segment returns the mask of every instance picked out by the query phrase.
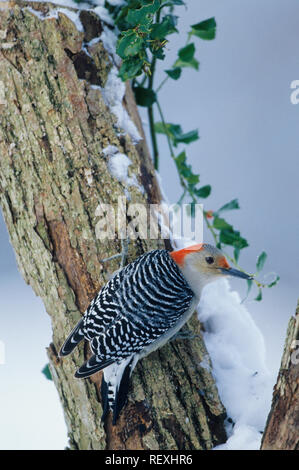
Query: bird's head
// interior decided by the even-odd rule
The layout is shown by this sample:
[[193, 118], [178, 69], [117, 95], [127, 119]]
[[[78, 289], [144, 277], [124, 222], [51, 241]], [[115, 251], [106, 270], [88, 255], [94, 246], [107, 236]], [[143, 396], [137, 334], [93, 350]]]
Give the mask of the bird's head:
[[204, 285], [225, 276], [233, 276], [248, 280], [253, 278], [252, 277], [243, 272], [233, 268], [229, 264], [226, 258], [218, 248], [208, 244], [199, 244], [171, 252], [170, 255], [182, 271], [184, 276], [193, 290], [195, 294], [199, 295]]

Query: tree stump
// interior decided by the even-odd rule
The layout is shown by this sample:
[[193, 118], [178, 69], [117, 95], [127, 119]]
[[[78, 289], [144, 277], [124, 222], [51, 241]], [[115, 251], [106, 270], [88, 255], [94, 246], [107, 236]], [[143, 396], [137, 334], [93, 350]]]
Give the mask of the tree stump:
[[288, 326], [287, 333], [282, 360], [276, 384], [274, 388], [272, 404], [263, 436], [261, 447], [262, 450], [299, 450], [299, 305], [298, 303], [295, 317], [291, 317]]

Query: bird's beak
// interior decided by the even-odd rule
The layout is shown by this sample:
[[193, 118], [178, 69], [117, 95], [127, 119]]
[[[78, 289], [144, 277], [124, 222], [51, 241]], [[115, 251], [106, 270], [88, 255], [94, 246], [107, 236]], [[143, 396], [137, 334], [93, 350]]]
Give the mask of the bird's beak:
[[239, 270], [230, 267], [228, 268], [220, 268], [220, 271], [224, 274], [232, 276], [237, 277], [244, 279], [251, 280], [253, 279], [253, 277]]

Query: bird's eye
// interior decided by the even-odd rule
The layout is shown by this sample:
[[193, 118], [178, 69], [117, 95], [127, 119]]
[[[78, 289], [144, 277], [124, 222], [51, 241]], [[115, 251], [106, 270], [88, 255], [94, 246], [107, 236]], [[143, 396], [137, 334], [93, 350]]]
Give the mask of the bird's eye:
[[207, 257], [205, 258], [207, 263], [209, 264], [213, 264], [214, 262], [214, 258], [212, 257]]

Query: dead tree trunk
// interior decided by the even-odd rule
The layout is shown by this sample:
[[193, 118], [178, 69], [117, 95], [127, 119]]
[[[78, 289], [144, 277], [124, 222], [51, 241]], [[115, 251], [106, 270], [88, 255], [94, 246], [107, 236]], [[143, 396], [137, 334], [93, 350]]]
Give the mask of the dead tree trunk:
[[[223, 422], [225, 414], [210, 370], [199, 366], [207, 354], [202, 340], [174, 341], [141, 362], [133, 373], [129, 402], [122, 413], [118, 425], [112, 428], [110, 416], [104, 426], [100, 420], [102, 411], [99, 391], [100, 373], [87, 380], [74, 379], [75, 369], [85, 360], [88, 350], [82, 346], [69, 357], [59, 360], [57, 351], [96, 293], [107, 280], [109, 273], [118, 268], [118, 260], [105, 265], [100, 260], [121, 250], [119, 239], [101, 241], [97, 236], [98, 207], [101, 202], [117, 205], [118, 197], [126, 195], [132, 202], [144, 204], [160, 203], [160, 194], [130, 86], [116, 112], [112, 97], [103, 99], [108, 77], [114, 67], [113, 54], [105, 48], [103, 39], [88, 46], [87, 42], [103, 33], [109, 34], [107, 27], [93, 12], [81, 11], [80, 16], [85, 31], [80, 32], [64, 11], [57, 12], [55, 5], [40, 3], [1, 2], [0, 17], [0, 192], [2, 209], [20, 270], [25, 280], [43, 300], [53, 325], [53, 342], [48, 349], [51, 372], [63, 406], [69, 433], [70, 447], [75, 449], [208, 449], [226, 440]], [[125, 181], [109, 172], [104, 150], [109, 144], [130, 158], [129, 180]], [[165, 246], [163, 241], [137, 238], [130, 246], [129, 260], [151, 249]], [[129, 129], [122, 129], [118, 114], [126, 109], [143, 139], [137, 146], [133, 143]], [[200, 336], [200, 326], [194, 317], [188, 327]], [[71, 9], [74, 21], [78, 12]]]
[[291, 317], [289, 322], [283, 355], [277, 381], [274, 389], [271, 409], [263, 436], [261, 447], [262, 450], [299, 450], [299, 305], [298, 303], [295, 317]]

